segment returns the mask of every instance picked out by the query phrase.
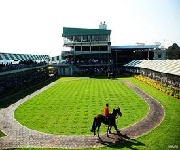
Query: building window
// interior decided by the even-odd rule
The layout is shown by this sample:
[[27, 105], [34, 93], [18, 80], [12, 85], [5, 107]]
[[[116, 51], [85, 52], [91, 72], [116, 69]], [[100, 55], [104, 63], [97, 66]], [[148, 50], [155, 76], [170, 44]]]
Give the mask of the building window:
[[91, 51], [99, 51], [99, 46], [91, 46]]
[[158, 54], [158, 58], [161, 58], [162, 56], [162, 54]]
[[81, 51], [81, 46], [75, 46], [75, 51]]
[[90, 47], [88, 46], [83, 46], [82, 49], [82, 51], [90, 51]]
[[99, 37], [99, 41], [108, 41], [108, 35], [100, 35]]

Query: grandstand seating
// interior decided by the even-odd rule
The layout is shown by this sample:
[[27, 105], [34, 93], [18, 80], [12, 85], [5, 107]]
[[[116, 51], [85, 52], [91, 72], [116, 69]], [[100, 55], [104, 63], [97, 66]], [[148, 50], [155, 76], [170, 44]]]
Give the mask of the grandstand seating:
[[50, 57], [47, 55], [35, 55], [21, 54], [1, 53], [0, 54], [0, 99], [8, 94], [12, 94], [21, 88], [37, 83], [43, 80], [45, 80], [49, 78], [49, 74], [47, 68]]
[[148, 69], [159, 72], [167, 74], [171, 74], [173, 75], [180, 76], [180, 60], [132, 60], [132, 61], [124, 65], [127, 68], [141, 68]]
[[47, 55], [36, 55], [22, 54], [18, 54], [4, 53], [0, 53], [0, 72], [4, 72], [6, 71], [19, 69], [26, 68], [30, 68], [46, 64], [49, 62], [50, 57]]
[[176, 98], [180, 98], [180, 60], [132, 60], [132, 61], [124, 65], [126, 71], [131, 73], [136, 75], [134, 77], [150, 85], [167, 94], [175, 97]]

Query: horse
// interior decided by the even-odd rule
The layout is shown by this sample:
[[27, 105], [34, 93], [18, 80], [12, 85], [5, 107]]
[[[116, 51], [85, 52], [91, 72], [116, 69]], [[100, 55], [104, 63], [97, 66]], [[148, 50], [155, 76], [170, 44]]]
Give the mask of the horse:
[[101, 114], [100, 114], [95, 117], [94, 118], [92, 126], [91, 132], [94, 132], [94, 137], [96, 134], [96, 127], [97, 129], [98, 136], [100, 139], [99, 135], [99, 131], [101, 124], [102, 123], [108, 126], [107, 130], [107, 137], [109, 137], [109, 134], [108, 133], [111, 133], [111, 129], [113, 125], [114, 127], [117, 132], [118, 135], [119, 132], [117, 128], [116, 121], [116, 120], [118, 117], [119, 115], [121, 118], [122, 114], [119, 107], [117, 109], [113, 109], [113, 111], [108, 118]]

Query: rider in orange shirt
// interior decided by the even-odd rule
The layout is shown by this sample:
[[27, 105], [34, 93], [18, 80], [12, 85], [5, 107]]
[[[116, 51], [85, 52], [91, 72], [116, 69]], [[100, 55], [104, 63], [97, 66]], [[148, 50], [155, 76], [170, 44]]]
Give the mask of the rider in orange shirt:
[[109, 109], [109, 105], [107, 103], [104, 109], [104, 116], [106, 117], [106, 121], [109, 122], [109, 115], [110, 117]]

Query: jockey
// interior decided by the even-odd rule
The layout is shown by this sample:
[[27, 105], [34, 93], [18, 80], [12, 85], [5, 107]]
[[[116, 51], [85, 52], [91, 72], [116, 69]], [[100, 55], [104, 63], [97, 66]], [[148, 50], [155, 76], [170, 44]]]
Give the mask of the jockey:
[[104, 116], [107, 117], [110, 115], [109, 110], [109, 104], [106, 104], [105, 108], [104, 109]]
[[105, 108], [104, 109], [104, 115], [107, 119], [108, 122], [110, 114], [109, 111], [109, 104], [106, 104]]

